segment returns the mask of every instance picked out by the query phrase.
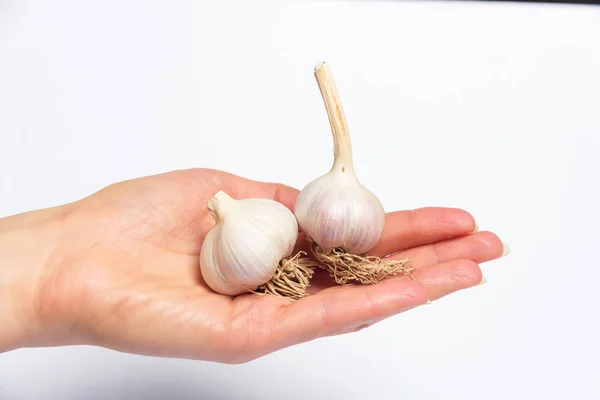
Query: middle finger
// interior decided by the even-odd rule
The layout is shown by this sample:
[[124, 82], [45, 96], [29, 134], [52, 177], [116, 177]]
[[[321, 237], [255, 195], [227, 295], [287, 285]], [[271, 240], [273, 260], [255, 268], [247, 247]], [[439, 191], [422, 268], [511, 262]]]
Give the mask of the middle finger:
[[508, 254], [509, 249], [496, 235], [490, 232], [479, 232], [468, 236], [450, 239], [439, 242], [409, 249], [393, 255], [389, 259], [401, 259], [408, 258], [413, 266], [417, 268], [421, 268], [459, 259], [467, 259], [479, 263], [487, 262]]

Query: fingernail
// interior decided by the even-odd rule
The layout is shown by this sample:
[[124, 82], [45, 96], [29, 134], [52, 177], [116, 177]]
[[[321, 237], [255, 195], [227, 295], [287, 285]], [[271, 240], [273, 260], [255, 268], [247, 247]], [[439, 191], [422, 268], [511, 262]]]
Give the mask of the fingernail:
[[479, 226], [480, 225], [476, 224], [474, 230], [473, 229], [472, 233], [475, 233], [479, 231]]
[[503, 242], [503, 250], [502, 257], [508, 256], [511, 252], [510, 248], [508, 244]]
[[478, 284], [481, 285], [487, 283], [487, 281], [486, 277], [482, 275], [482, 279], [480, 283]]
[[424, 304], [432, 304], [432, 301], [428, 299], [426, 303]]

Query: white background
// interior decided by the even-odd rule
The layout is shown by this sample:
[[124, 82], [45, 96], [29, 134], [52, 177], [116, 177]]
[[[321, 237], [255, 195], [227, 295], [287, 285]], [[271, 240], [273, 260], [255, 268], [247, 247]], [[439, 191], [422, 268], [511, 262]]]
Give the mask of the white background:
[[253, 179], [282, 182], [299, 188], [331, 167], [332, 147], [327, 117], [311, 70], [318, 61], [327, 60], [333, 69], [351, 128], [357, 171], [362, 182], [379, 196], [388, 210], [429, 206], [457, 206], [471, 211], [483, 230], [493, 230], [513, 248], [511, 256], [483, 265], [488, 283], [393, 318], [360, 333], [310, 342], [239, 366], [139, 357], [88, 347], [20, 350], [0, 355], [0, 400], [132, 399], [508, 399], [600, 399], [599, 263], [596, 250], [599, 244], [600, 106], [600, 7], [470, 2], [337, 1], [327, 2], [255, 1], [52, 1], [0, 0], [0, 216], [77, 200], [115, 181], [182, 168], [207, 167], [227, 170]]

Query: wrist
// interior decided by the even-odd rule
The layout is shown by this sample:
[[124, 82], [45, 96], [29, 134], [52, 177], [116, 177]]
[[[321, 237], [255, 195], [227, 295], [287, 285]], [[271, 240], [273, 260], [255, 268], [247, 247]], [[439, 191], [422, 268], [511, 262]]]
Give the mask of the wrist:
[[5, 218], [0, 219], [0, 324], [2, 328], [0, 332], [0, 353], [22, 347], [33, 346], [43, 341], [43, 330], [41, 326], [38, 313], [39, 307], [37, 294], [39, 285], [44, 276], [48, 274], [51, 267], [50, 260], [54, 258], [60, 233], [63, 207], [29, 212]]

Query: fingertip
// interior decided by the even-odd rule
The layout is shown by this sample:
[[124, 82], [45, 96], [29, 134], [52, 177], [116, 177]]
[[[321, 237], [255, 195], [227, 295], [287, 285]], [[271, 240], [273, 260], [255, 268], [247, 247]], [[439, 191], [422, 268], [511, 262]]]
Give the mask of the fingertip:
[[481, 284], [485, 279], [482, 272], [481, 268], [477, 262], [470, 260], [462, 260], [459, 264], [465, 278], [463, 282], [464, 284], [464, 288], [472, 287]]
[[[490, 258], [499, 258], [506, 255], [507, 249], [507, 245], [494, 233], [489, 231], [480, 231], [472, 236], [477, 239], [479, 250], [480, 255], [481, 253], [481, 260], [476, 261], [483, 261]], [[511, 252], [509, 248], [507, 252]]]
[[454, 221], [456, 225], [460, 226], [463, 232], [468, 233], [472, 233], [477, 232], [479, 228], [473, 215], [467, 211], [463, 209], [453, 208], [452, 211], [455, 220]]

